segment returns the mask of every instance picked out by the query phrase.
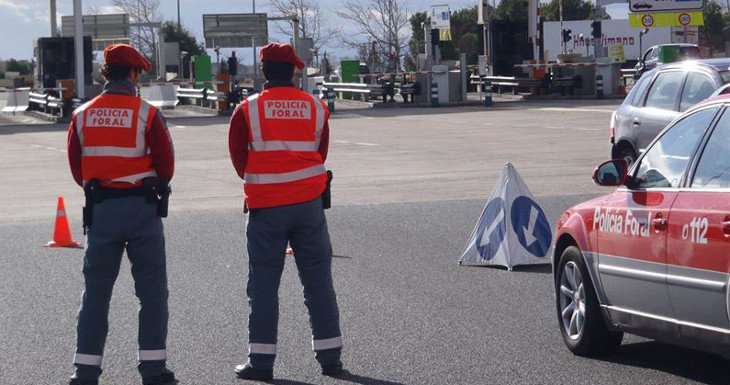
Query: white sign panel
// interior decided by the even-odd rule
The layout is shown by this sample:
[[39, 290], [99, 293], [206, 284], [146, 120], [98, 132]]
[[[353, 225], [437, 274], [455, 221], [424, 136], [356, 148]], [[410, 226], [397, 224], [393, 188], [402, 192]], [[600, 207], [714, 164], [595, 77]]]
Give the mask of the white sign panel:
[[446, 29], [450, 28], [450, 11], [448, 5], [435, 5], [431, 7], [430, 11], [431, 19], [431, 25], [433, 29]]
[[[628, 19], [621, 20], [602, 20], [602, 42], [604, 47], [620, 44], [624, 46], [626, 60], [636, 60], [640, 57], [639, 46], [639, 29], [630, 29]], [[567, 51], [587, 56], [594, 56], [596, 39], [591, 36], [591, 20], [579, 20], [575, 21], [564, 21], [564, 28], [571, 30], [571, 40], [567, 42]], [[543, 22], [546, 55], [546, 59], [553, 61], [557, 60], [556, 55], [562, 51], [562, 36], [559, 22]], [[652, 28], [649, 33], [643, 36], [642, 47], [644, 51], [654, 45], [672, 43], [672, 37], [671, 28]]]
[[527, 186], [521, 178], [512, 164], [507, 163], [485, 207], [473, 232], [466, 250], [459, 260], [459, 264], [499, 265], [511, 268], [517, 265], [550, 263], [548, 256], [552, 241], [551, 225], [542, 209], [535, 200]]
[[699, 10], [703, 9], [704, 5], [704, 0], [630, 0], [630, 11], [635, 12], [645, 12], [668, 11], [676, 11]]
[[251, 47], [254, 42], [258, 47], [268, 43], [268, 26], [266, 13], [257, 13], [255, 14], [203, 14], [203, 25], [205, 42], [207, 48], [221, 47], [236, 48]]
[[[90, 36], [94, 39], [100, 39], [109, 40], [129, 37], [130, 29], [130, 22], [128, 14], [104, 14], [102, 15], [84, 15], [82, 18], [83, 30], [83, 34]], [[74, 16], [63, 16], [62, 21], [61, 36], [71, 37], [74, 36], [75, 26], [75, 21]]]

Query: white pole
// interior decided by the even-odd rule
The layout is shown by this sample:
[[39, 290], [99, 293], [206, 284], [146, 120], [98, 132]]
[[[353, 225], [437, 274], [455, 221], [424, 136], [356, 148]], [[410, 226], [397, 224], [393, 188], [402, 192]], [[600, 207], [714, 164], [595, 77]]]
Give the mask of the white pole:
[[[259, 73], [259, 71], [257, 67], [256, 42], [257, 37], [252, 37], [251, 41], [252, 43], [252, 54], [253, 60], [252, 73], [252, 77], [254, 81], [254, 88], [256, 89], [257, 84], [257, 80]], [[255, 0], [252, 0], [252, 13], [255, 14], [256, 12], [256, 4]]]
[[85, 99], [85, 79], [84, 56], [83, 25], [82, 12], [82, 0], [73, 0], [74, 24], [75, 29], [74, 38], [75, 66], [76, 71], [75, 82], [76, 94], [79, 99]]
[[158, 76], [162, 82], [167, 82], [166, 75], [166, 68], [167, 62], [166, 64], [165, 50], [164, 31], [161, 25], [158, 30], [158, 61], [157, 65], [158, 69]]
[[560, 32], [560, 38], [562, 49], [562, 53], [565, 54], [567, 48], [567, 44], [564, 40], [563, 31], [563, 9], [562, 0], [559, 0], [559, 12]]
[[58, 36], [57, 29], [57, 4], [56, 0], [50, 0], [50, 12], [51, 32], [50, 36], [52, 37], [56, 37]]

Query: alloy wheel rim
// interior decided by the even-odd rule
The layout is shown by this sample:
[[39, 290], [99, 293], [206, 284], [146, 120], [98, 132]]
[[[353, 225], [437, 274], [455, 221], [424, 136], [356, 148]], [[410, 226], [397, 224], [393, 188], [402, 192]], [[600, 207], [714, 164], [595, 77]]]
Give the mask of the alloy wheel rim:
[[569, 261], [564, 267], [561, 276], [559, 291], [560, 314], [564, 330], [569, 337], [574, 340], [578, 339], [581, 335], [583, 331], [585, 323], [585, 290], [582, 276], [578, 267], [575, 262]]

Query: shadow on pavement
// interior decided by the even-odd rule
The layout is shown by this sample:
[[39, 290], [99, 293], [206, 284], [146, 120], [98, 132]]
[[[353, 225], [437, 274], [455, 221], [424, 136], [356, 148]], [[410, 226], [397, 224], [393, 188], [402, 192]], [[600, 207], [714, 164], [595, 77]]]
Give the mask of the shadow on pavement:
[[279, 379], [273, 379], [275, 380], [265, 381], [266, 384], [277, 385], [317, 385], [315, 384], [293, 380]]
[[[342, 373], [332, 378], [339, 380], [350, 382], [355, 384], [368, 385], [405, 385], [401, 383], [382, 380], [355, 374], [343, 369]], [[267, 384], [276, 385], [315, 385], [315, 384], [293, 380], [281, 379], [275, 379], [270, 381], [266, 381]]]
[[[513, 267], [513, 272], [520, 273], [529, 273], [548, 274], [552, 274], [552, 269], [550, 264], [537, 264], [533, 265], [519, 265]], [[472, 268], [482, 268], [499, 270], [508, 271], [508, 267], [497, 265], [464, 265], [461, 267]]]
[[377, 379], [352, 373], [347, 370], [343, 370], [341, 374], [335, 377], [337, 379], [363, 385], [405, 385], [401, 383], [384, 380]]
[[730, 384], [730, 365], [721, 356], [654, 341], [643, 342], [622, 345], [616, 354], [608, 357], [599, 358], [600, 360], [635, 367], [657, 370], [690, 380], [708, 384]]
[[514, 266], [514, 272], [536, 273], [545, 274], [552, 274], [552, 265], [548, 264], [538, 264], [534, 265], [528, 265]]

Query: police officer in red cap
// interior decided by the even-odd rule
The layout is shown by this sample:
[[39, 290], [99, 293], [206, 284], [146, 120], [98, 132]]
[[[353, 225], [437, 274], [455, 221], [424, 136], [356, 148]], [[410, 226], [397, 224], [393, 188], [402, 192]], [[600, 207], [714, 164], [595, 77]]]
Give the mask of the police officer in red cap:
[[235, 373], [241, 379], [268, 380], [272, 378], [277, 345], [278, 305], [278, 291], [285, 260], [287, 244], [291, 245], [304, 290], [304, 301], [309, 312], [312, 331], [312, 347], [324, 375], [336, 375], [343, 369], [340, 359], [342, 340], [339, 324], [339, 313], [331, 273], [332, 250], [325, 217], [323, 196], [328, 186], [328, 174], [324, 165], [327, 156], [329, 135], [327, 107], [322, 101], [295, 88], [293, 82], [294, 68], [303, 69], [305, 65], [290, 45], [270, 44], [260, 49], [261, 69], [267, 81], [261, 93], [250, 97], [237, 108], [230, 122], [229, 149], [235, 169], [244, 182], [245, 206], [250, 210], [246, 231], [249, 262], [249, 275], [247, 289], [250, 307], [248, 363], [235, 367]]
[[163, 116], [157, 109], [136, 96], [136, 85], [142, 72], [151, 70], [150, 62], [129, 44], [110, 45], [104, 52], [105, 64], [101, 71], [107, 81], [102, 94], [74, 111], [68, 138], [68, 157], [74, 179], [85, 191], [84, 225], [88, 233], [83, 269], [85, 288], [78, 316], [76, 353], [74, 359], [76, 370], [70, 381], [70, 385], [96, 385], [101, 372], [102, 357], [108, 329], [109, 304], [124, 250], [131, 262], [136, 294], [139, 299], [139, 369], [144, 385], [172, 385], [177, 383], [173, 372], [166, 368], [166, 343], [168, 320], [168, 295], [164, 235], [161, 216], [166, 216], [166, 196], [169, 191], [167, 187], [174, 170], [174, 158], [172, 142]]

